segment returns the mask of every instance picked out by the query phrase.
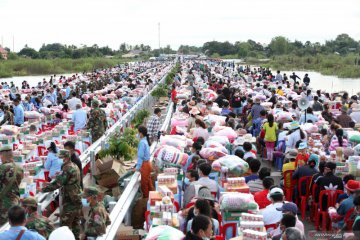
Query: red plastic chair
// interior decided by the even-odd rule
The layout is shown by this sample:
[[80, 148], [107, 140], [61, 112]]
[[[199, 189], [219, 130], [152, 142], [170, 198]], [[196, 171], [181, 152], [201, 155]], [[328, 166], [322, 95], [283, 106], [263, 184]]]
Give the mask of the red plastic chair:
[[222, 216], [218, 211], [217, 214], [217, 219], [219, 223], [219, 231], [221, 234], [222, 230], [222, 226], [223, 224], [222, 223], [223, 219], [222, 221]]
[[267, 224], [269, 225], [265, 225], [266, 230], [271, 229], [276, 229], [278, 226], [278, 224]]
[[236, 237], [237, 227], [237, 223], [233, 222], [231, 223], [227, 223], [223, 225], [221, 230], [221, 234], [226, 240], [227, 238], [226, 234], [227, 230], [227, 229], [231, 228], [232, 232], [231, 231], [232, 235], [231, 234], [230, 238]]
[[[292, 198], [295, 186], [296, 186], [296, 180], [294, 180], [292, 179], [292, 175], [294, 172], [293, 170], [289, 170], [284, 172], [284, 193], [286, 201], [292, 202]], [[286, 181], [288, 179], [290, 179], [291, 183], [290, 186], [287, 186]]]
[[195, 203], [193, 202], [191, 202], [187, 204], [185, 208], [187, 209], [193, 207]]
[[75, 152], [76, 152], [79, 157], [81, 154], [80, 150], [76, 149], [75, 148]]
[[145, 214], [146, 229], [148, 232], [150, 228], [150, 227], [149, 223], [150, 211], [146, 211]]
[[[301, 177], [298, 182], [298, 198], [300, 201], [300, 208], [302, 220], [306, 219], [305, 218], [306, 205], [310, 194], [309, 187], [311, 182], [312, 176], [304, 176], [306, 177]], [[302, 188], [303, 184], [306, 184], [306, 191], [304, 196], [302, 193]]]
[[[319, 207], [317, 216], [315, 220], [315, 226], [317, 230], [319, 230], [320, 220], [320, 215], [322, 218], [322, 231], [326, 231], [327, 229], [329, 217], [327, 209], [328, 210], [329, 207], [333, 207], [335, 206], [338, 195], [342, 194], [344, 192], [341, 190], [322, 190], [320, 191], [319, 200]], [[326, 206], [323, 206], [323, 199], [326, 195]], [[330, 225], [328, 230], [331, 230], [331, 223]]]
[[215, 200], [217, 196], [217, 192], [211, 192], [211, 194], [214, 198]]
[[355, 219], [350, 219], [351, 216], [355, 210], [355, 208], [351, 208], [346, 214], [344, 218], [344, 222], [346, 225], [346, 230], [348, 231], [352, 231], [352, 227], [354, 223]]
[[222, 236], [215, 236], [215, 239], [213, 240], [224, 240], [226, 239]]
[[315, 201], [315, 199], [316, 191], [318, 187], [316, 183], [313, 183], [311, 191], [312, 199], [312, 200], [310, 208], [310, 218], [312, 221], [316, 221], [315, 220], [317, 216], [318, 210], [318, 202]]
[[180, 204], [176, 201], [173, 202], [173, 203], [177, 213], [178, 212], [180, 211]]

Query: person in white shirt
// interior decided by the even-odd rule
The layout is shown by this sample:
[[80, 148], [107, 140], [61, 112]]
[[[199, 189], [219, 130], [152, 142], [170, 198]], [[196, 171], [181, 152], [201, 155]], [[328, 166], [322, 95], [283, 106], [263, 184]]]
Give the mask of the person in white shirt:
[[87, 121], [87, 115], [86, 111], [82, 109], [81, 104], [77, 104], [76, 106], [76, 110], [72, 115], [72, 120], [74, 125], [74, 129], [75, 133], [77, 130], [85, 129]]
[[360, 123], [360, 104], [352, 104], [356, 106], [352, 108], [352, 114], [351, 112], [350, 116], [354, 121], [356, 123]]
[[79, 104], [81, 105], [82, 103], [80, 99], [76, 97], [76, 93], [74, 91], [72, 94], [72, 98], [67, 101], [69, 109], [74, 111], [75, 109], [76, 111], [76, 105]]
[[[263, 216], [263, 220], [265, 225], [276, 224], [278, 224], [282, 218], [282, 212], [277, 210], [277, 209], [282, 207], [284, 203], [284, 194], [282, 189], [276, 186], [274, 186], [270, 191], [267, 197], [272, 203], [260, 212]], [[268, 231], [275, 229], [273, 228], [269, 228]]]

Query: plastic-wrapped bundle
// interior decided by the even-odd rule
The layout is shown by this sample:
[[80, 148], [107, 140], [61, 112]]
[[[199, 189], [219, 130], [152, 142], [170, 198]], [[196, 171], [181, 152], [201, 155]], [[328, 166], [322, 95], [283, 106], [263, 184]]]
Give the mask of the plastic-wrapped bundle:
[[220, 130], [215, 132], [214, 135], [217, 136], [224, 136], [228, 138], [231, 142], [235, 140], [238, 136], [237, 134], [232, 128], [228, 127], [224, 127], [224, 128]]
[[227, 151], [225, 148], [202, 148], [200, 152], [201, 157], [208, 160], [212, 161], [220, 158], [227, 155], [228, 152]]
[[227, 193], [222, 196], [219, 201], [220, 201], [220, 209], [224, 211], [243, 211], [245, 212], [251, 210], [249, 211], [254, 211], [258, 210], [258, 204], [255, 202], [252, 194], [241, 193], [235, 192], [231, 192], [233, 193]]
[[280, 121], [284, 122], [289, 121], [293, 121], [292, 114], [289, 112], [283, 112], [285, 111], [278, 113], [276, 119], [276, 121]]
[[171, 127], [178, 127], [176, 126], [183, 127], [187, 127], [188, 125], [188, 120], [189, 116], [186, 114], [174, 114], [174, 115], [171, 120]]
[[146, 240], [170, 240], [168, 239], [176, 240], [180, 240], [184, 238], [185, 237], [183, 233], [183, 232], [180, 231], [173, 227], [165, 225], [161, 225], [156, 227], [151, 228], [145, 239]]
[[160, 140], [160, 144], [163, 145], [165, 145], [172, 146], [181, 150], [185, 148], [186, 146], [186, 142], [187, 138], [185, 136], [175, 135], [168, 135], [164, 136], [161, 136]]
[[213, 162], [212, 165], [213, 169], [217, 171], [221, 171], [222, 170], [218, 168], [219, 164], [220, 164], [221, 167], [225, 167], [228, 168], [228, 172], [233, 174], [237, 176], [241, 176], [242, 175], [248, 171], [249, 167], [248, 163], [237, 156], [233, 155], [229, 155], [222, 157]]
[[17, 135], [19, 132], [19, 128], [17, 126], [11, 125], [4, 125], [2, 126], [1, 126], [0, 130], [0, 134], [3, 134], [8, 136]]
[[39, 112], [35, 111], [25, 111], [24, 113], [24, 117], [28, 119], [37, 119], [41, 117], [41, 114]]
[[204, 120], [204, 122], [211, 126], [215, 126], [215, 124], [219, 124], [221, 126], [225, 125], [226, 116], [222, 116], [210, 114], [206, 116], [205, 116], [203, 120]]
[[51, 109], [50, 108], [42, 107], [40, 108], [40, 112], [44, 114], [45, 115], [50, 115], [51, 113]]
[[358, 144], [352, 149], [355, 151], [356, 155], [360, 155], [360, 144]]
[[170, 164], [180, 165], [184, 166], [186, 164], [188, 157], [188, 155], [180, 150], [172, 146], [170, 146], [164, 145], [157, 149], [154, 156], [160, 163], [163, 162], [172, 163]]
[[207, 141], [212, 141], [217, 142], [226, 147], [230, 144], [230, 143], [227, 137], [225, 136], [210, 136]]
[[311, 123], [305, 123], [303, 127], [306, 132], [310, 134], [313, 133], [317, 133], [319, 130], [317, 126]]

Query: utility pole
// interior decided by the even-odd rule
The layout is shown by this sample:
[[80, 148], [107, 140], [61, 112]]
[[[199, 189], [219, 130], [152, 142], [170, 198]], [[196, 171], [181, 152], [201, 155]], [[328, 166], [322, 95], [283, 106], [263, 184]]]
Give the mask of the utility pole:
[[160, 45], [161, 47], [160, 42], [160, 21], [158, 24], [158, 38], [159, 50], [159, 52], [161, 48]]

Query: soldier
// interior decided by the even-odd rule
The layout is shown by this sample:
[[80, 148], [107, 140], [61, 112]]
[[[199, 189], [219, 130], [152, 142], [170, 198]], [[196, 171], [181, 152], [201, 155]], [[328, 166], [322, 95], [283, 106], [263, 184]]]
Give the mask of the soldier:
[[8, 210], [13, 206], [19, 204], [19, 199], [20, 195], [19, 190], [19, 186], [23, 178], [23, 170], [14, 163], [13, 160], [12, 148], [9, 146], [3, 146], [0, 150], [0, 156], [2, 163], [0, 166], [0, 227], [7, 222], [8, 214]]
[[106, 233], [106, 227], [111, 224], [109, 216], [103, 205], [102, 201], [99, 201], [99, 190], [95, 187], [84, 188], [83, 199], [83, 206], [89, 206], [90, 208], [87, 221], [85, 225], [85, 233], [86, 237], [91, 237], [95, 238], [102, 235]]
[[36, 231], [47, 239], [52, 231], [54, 230], [54, 226], [52, 222], [48, 219], [47, 218], [37, 214], [37, 203], [36, 199], [32, 197], [28, 197], [23, 200], [22, 205], [24, 208], [27, 215], [27, 218], [25, 227], [30, 230], [34, 230]]
[[71, 162], [70, 157], [70, 152], [67, 150], [59, 150], [59, 158], [63, 159], [62, 173], [56, 177], [53, 181], [42, 189], [42, 192], [49, 192], [61, 188], [62, 200], [62, 207], [60, 213], [60, 220], [61, 226], [68, 226], [72, 231], [77, 239], [79, 239], [80, 231], [80, 219], [82, 215], [81, 206], [82, 205], [81, 200], [80, 175], [79, 168], [75, 164]]
[[89, 116], [88, 125], [88, 129], [91, 130], [92, 142], [96, 142], [105, 132], [108, 126], [106, 115], [105, 111], [99, 108], [99, 102], [96, 100], [92, 100], [92, 105], [93, 109], [91, 109]]

